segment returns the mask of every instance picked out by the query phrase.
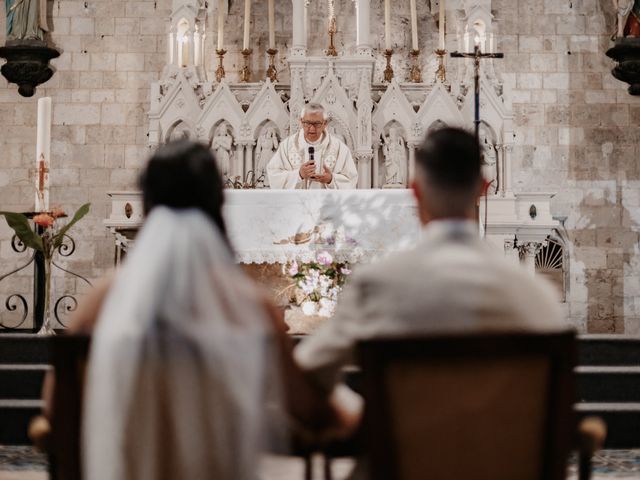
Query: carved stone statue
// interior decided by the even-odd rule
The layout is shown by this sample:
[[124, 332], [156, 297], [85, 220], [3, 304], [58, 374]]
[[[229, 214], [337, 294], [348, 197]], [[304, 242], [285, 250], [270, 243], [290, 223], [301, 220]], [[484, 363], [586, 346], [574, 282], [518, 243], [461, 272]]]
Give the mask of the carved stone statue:
[[49, 31], [46, 14], [47, 16], [46, 0], [5, 0], [6, 12], [6, 32], [8, 41], [33, 40], [44, 40], [44, 33]]
[[616, 9], [616, 32], [614, 37], [640, 37], [640, 0], [613, 0], [615, 11]]
[[397, 128], [391, 126], [387, 138], [383, 137], [383, 149], [385, 161], [385, 181], [384, 188], [401, 188], [405, 186], [406, 182], [406, 165], [407, 163], [405, 142], [403, 138], [398, 132]]
[[482, 169], [484, 177], [489, 184], [487, 194], [493, 194], [497, 192], [498, 185], [497, 182], [497, 153], [496, 146], [491, 143], [483, 142], [483, 165]]
[[482, 172], [485, 179], [489, 184], [487, 191], [487, 194], [493, 194], [497, 192], [498, 186], [498, 157], [495, 143], [491, 134], [485, 127], [484, 125], [481, 125], [480, 132], [480, 142], [482, 149]]
[[229, 126], [227, 123], [223, 123], [216, 129], [216, 133], [213, 139], [211, 147], [214, 151], [217, 163], [224, 180], [228, 179], [230, 174], [230, 167], [233, 141], [233, 137], [229, 132]]
[[266, 170], [267, 165], [273, 156], [279, 145], [276, 129], [271, 126], [264, 131], [257, 140], [255, 159], [255, 174], [256, 184], [262, 178], [262, 183], [265, 187], [269, 186]]

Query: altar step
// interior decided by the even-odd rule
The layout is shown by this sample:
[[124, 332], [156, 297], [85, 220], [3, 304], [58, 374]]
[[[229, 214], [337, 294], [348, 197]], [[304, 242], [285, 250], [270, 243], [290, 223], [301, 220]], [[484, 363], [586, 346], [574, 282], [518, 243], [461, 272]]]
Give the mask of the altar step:
[[[606, 448], [640, 448], [640, 337], [602, 336], [587, 335], [579, 338], [579, 365], [576, 369], [577, 379], [577, 399], [576, 410], [579, 416], [599, 415], [607, 422], [609, 431]], [[49, 355], [47, 338], [29, 334], [0, 334], [0, 444], [9, 445], [29, 444], [26, 434], [27, 425], [31, 417], [39, 413], [41, 406], [40, 400], [42, 379], [48, 369]], [[349, 383], [358, 389], [359, 377], [357, 369], [348, 369]]]

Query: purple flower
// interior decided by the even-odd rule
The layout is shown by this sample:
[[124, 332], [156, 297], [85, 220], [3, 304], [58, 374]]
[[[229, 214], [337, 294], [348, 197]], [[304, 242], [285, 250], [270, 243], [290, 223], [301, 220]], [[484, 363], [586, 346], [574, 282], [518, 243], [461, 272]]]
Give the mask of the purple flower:
[[317, 259], [318, 263], [324, 266], [326, 266], [330, 265], [333, 261], [333, 257], [329, 253], [325, 251], [318, 254]]
[[288, 274], [291, 276], [292, 276], [296, 275], [299, 271], [297, 262], [295, 260], [291, 265], [288, 270]]

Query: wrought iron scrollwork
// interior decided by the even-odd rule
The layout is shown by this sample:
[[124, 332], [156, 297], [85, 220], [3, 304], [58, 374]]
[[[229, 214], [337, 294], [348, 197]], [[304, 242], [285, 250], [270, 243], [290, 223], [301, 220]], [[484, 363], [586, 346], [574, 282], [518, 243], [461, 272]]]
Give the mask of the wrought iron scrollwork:
[[69, 314], [77, 309], [78, 303], [75, 297], [71, 295], [63, 295], [55, 302], [54, 309], [54, 316], [57, 322], [61, 325], [66, 328], [67, 326], [65, 322], [61, 318], [59, 312], [59, 308], [62, 304], [64, 314]]
[[64, 257], [69, 257], [75, 252], [76, 246], [75, 242], [72, 237], [64, 233], [62, 242], [56, 249], [59, 254]]
[[5, 304], [6, 310], [10, 312], [16, 312], [21, 305], [23, 311], [22, 316], [16, 324], [12, 325], [6, 325], [0, 318], [0, 327], [8, 330], [17, 329], [23, 324], [26, 319], [28, 315], [28, 304], [26, 299], [22, 295], [18, 294], [13, 294], [6, 298]]
[[[23, 314], [17, 324], [9, 325], [5, 324], [3, 316], [0, 316], [0, 329], [17, 329], [24, 323], [29, 313], [28, 303], [22, 294], [12, 294], [7, 297], [5, 304], [6, 312], [16, 312], [22, 305]], [[33, 254], [25, 264], [7, 273], [0, 276], [0, 282], [26, 268], [34, 261], [35, 254]], [[28, 248], [14, 235], [11, 241], [12, 249], [18, 253], [23, 253]]]
[[15, 233], [12, 237], [11, 242], [11, 246], [13, 250], [17, 253], [23, 253], [26, 251], [27, 247], [19, 238]]

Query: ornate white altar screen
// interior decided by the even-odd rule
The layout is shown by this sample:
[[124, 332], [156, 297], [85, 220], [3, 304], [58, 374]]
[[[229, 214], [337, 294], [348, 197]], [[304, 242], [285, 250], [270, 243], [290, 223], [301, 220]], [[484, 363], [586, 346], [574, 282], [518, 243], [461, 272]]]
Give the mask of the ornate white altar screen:
[[[435, 74], [435, 53], [421, 52], [421, 72], [406, 82], [397, 75], [390, 81], [382, 81], [379, 61], [382, 52], [373, 48], [370, 39], [370, 0], [355, 0], [354, 28], [358, 31], [355, 49], [333, 55], [308, 55], [308, 0], [277, 0], [290, 3], [292, 33], [287, 54], [289, 83], [221, 74], [218, 68], [215, 80], [207, 78], [205, 67], [207, 58], [206, 28], [208, 15], [215, 15], [219, 31], [228, 13], [216, 9], [224, 3], [199, 0], [173, 0], [169, 24], [167, 63], [159, 80], [151, 85], [149, 120], [149, 143], [151, 148], [175, 138], [194, 138], [210, 146], [223, 163], [229, 185], [249, 184], [258, 191], [228, 192], [226, 218], [241, 262], [280, 262], [298, 255], [309, 255], [329, 228], [343, 228], [339, 234], [357, 241], [364, 259], [398, 247], [386, 241], [392, 231], [405, 247], [416, 241], [418, 232], [411, 199], [406, 187], [415, 169], [415, 150], [428, 130], [448, 124], [472, 129], [474, 105], [470, 60], [460, 60], [455, 69], [449, 59], [448, 78]], [[484, 148], [485, 174], [492, 182], [486, 201], [480, 203], [480, 219], [486, 223], [486, 238], [516, 261], [522, 256], [533, 271], [535, 254], [558, 224], [550, 215], [551, 194], [518, 192], [513, 189], [510, 154], [514, 136], [510, 96], [492, 60], [483, 64], [480, 86], [481, 110], [480, 140]], [[280, 140], [299, 129], [298, 116], [306, 101], [323, 103], [330, 119], [329, 130], [342, 138], [352, 151], [359, 171], [358, 192], [341, 192], [324, 197], [302, 192], [269, 192], [260, 178], [266, 158]], [[441, 35], [449, 50], [471, 51], [470, 39], [476, 38], [483, 50], [492, 49], [497, 31], [491, 12], [491, 0], [446, 0], [446, 30]], [[140, 221], [139, 197], [134, 193], [114, 193], [111, 217], [105, 222], [115, 234], [118, 251], [125, 249]], [[345, 215], [343, 224], [327, 226], [327, 211]], [[401, 163], [401, 175], [389, 176], [385, 165]], [[293, 236], [298, 242], [280, 243]], [[425, 30], [436, 23], [425, 21]], [[344, 254], [355, 254], [345, 246]], [[310, 239], [303, 238], [311, 227]], [[409, 63], [409, 58], [394, 61]]]

